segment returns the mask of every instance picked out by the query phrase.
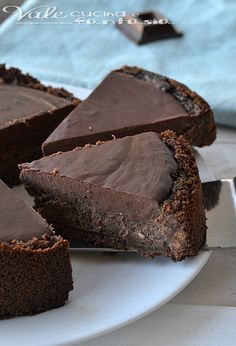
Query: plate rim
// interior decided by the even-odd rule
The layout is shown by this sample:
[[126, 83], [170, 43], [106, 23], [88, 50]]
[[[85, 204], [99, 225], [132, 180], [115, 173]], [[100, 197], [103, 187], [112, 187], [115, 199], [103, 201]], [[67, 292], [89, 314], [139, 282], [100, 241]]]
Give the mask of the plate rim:
[[[184, 284], [179, 287], [178, 289], [165, 299], [161, 302], [157, 304], [155, 304], [144, 312], [140, 314], [125, 321], [115, 325], [100, 331], [81, 338], [73, 338], [67, 341], [67, 345], [76, 345], [79, 343], [91, 340], [102, 336], [129, 325], [130, 324], [148, 315], [156, 310], [160, 308], [170, 301], [187, 287], [201, 271], [207, 263], [212, 253], [212, 250], [206, 250], [203, 254], [203, 258], [201, 262], [201, 264], [198, 268], [198, 270], [191, 275], [184, 283]], [[61, 346], [66, 344], [64, 342], [54, 343], [55, 346]]]

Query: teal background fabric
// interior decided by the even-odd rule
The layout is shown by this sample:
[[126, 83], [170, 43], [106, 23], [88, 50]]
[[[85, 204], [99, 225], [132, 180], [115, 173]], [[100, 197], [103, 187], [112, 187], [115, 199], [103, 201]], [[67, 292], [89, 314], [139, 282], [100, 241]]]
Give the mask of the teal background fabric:
[[[51, 81], [66, 83], [92, 89], [100, 82], [109, 71], [125, 64], [140, 66], [181, 81], [204, 97], [213, 108], [218, 123], [236, 127], [236, 1], [231, 0], [161, 0], [157, 1], [151, 0], [72, 0], [68, 1], [60, 0], [51, 1], [47, 0], [27, 0], [23, 7], [24, 12], [38, 6], [56, 6], [58, 11], [62, 11], [67, 14], [73, 11], [116, 11], [137, 12], [152, 10], [158, 10], [175, 22], [176, 26], [184, 32], [184, 36], [179, 39], [171, 39], [138, 46], [128, 39], [112, 24], [103, 25], [79, 24], [73, 22], [75, 18], [64, 19], [64, 24], [54, 24], [36, 23], [39, 19], [32, 19], [33, 24], [17, 24], [17, 11], [0, 26], [0, 61], [5, 63], [9, 66], [17, 66], [41, 79]], [[49, 20], [54, 23], [60, 20]]]

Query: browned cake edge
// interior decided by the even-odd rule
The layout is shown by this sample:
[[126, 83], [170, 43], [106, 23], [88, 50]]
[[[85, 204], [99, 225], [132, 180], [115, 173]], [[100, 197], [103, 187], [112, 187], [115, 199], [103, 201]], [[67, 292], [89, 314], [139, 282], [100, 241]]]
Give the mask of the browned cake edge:
[[157, 79], [161, 80], [166, 83], [165, 90], [171, 93], [174, 97], [178, 99], [183, 106], [192, 118], [193, 121], [190, 121], [189, 124], [176, 134], [183, 135], [188, 140], [191, 145], [202, 147], [203, 146], [212, 144], [216, 137], [216, 126], [214, 118], [214, 114], [209, 105], [202, 97], [195, 92], [190, 89], [185, 85], [177, 81], [172, 79], [140, 68], [135, 66], [124, 66], [117, 70], [117, 72], [129, 74], [143, 80], [147, 80], [146, 78], [153, 81]]
[[69, 296], [69, 292], [73, 289], [72, 271], [68, 246], [68, 242], [59, 236], [51, 236], [46, 234], [41, 239], [33, 238], [32, 240], [24, 242], [13, 240], [10, 242], [0, 242], [0, 270], [0, 318], [6, 318], [25, 315], [31, 315], [64, 305]]
[[63, 88], [57, 88], [50, 86], [46, 86], [42, 84], [39, 80], [27, 73], [25, 74], [19, 69], [14, 67], [6, 68], [5, 64], [0, 64], [0, 84], [12, 84], [30, 88], [38, 90], [44, 91], [55, 96], [65, 98], [69, 100], [76, 105], [80, 102], [79, 101], [78, 99], [74, 97], [74, 95]]
[[[187, 256], [195, 256], [205, 243], [206, 239], [206, 220], [201, 183], [197, 166], [192, 150], [190, 146], [183, 136], [178, 137], [174, 132], [168, 130], [160, 134], [160, 136], [163, 141], [170, 149], [173, 153], [178, 165], [177, 176], [173, 177], [174, 182], [171, 194], [168, 200], [163, 202], [162, 209], [164, 215], [173, 215], [178, 222], [183, 224], [183, 228], [181, 232], [177, 232], [170, 244], [170, 248], [166, 251], [165, 255], [172, 257], [175, 260], [180, 260]], [[185, 244], [181, 248], [180, 244]]]

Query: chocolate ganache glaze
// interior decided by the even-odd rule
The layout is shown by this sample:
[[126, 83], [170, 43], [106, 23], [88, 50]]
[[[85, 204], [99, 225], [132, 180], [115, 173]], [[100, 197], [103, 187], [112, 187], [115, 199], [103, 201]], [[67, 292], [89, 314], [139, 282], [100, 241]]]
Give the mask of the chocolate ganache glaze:
[[[49, 137], [43, 145], [46, 155], [58, 150], [68, 150], [72, 149], [76, 146], [83, 145], [87, 143], [94, 143], [99, 139], [103, 139], [103, 134], [110, 134], [107, 139], [111, 139], [111, 133], [120, 137], [119, 133], [122, 131], [126, 132], [128, 128], [135, 132], [140, 132], [136, 127], [142, 127], [148, 124], [154, 124], [157, 119], [162, 120], [168, 120], [188, 116], [187, 112], [178, 100], [169, 93], [165, 91], [163, 81], [157, 81], [154, 83], [149, 83], [145, 80], [138, 79], [128, 74], [116, 72], [111, 72], [89, 97], [76, 108], [71, 113], [58, 127]], [[132, 134], [128, 132], [127, 135]]]
[[78, 148], [72, 151], [57, 154], [34, 161], [29, 164], [22, 164], [20, 168], [28, 168], [32, 170], [39, 170], [47, 173], [51, 173], [55, 172], [59, 175], [85, 182], [105, 188], [113, 189], [130, 194], [135, 194], [152, 199], [160, 203], [167, 197], [172, 187], [172, 183], [171, 174], [177, 170], [177, 165], [172, 153], [164, 143], [160, 139], [157, 133], [145, 133], [136, 136], [110, 141], [98, 145], [82, 148]]
[[[158, 116], [163, 119], [173, 118], [180, 115], [187, 116], [187, 113], [180, 103], [170, 94], [161, 89], [163, 86], [161, 82], [153, 84], [149, 83], [140, 79], [136, 79], [129, 75], [124, 75], [117, 73], [110, 73], [107, 77], [90, 97], [79, 105], [64, 121], [65, 126], [62, 132], [69, 133], [71, 137], [77, 135], [88, 135], [94, 132], [100, 132], [108, 130], [115, 130], [114, 125], [119, 128], [131, 126], [135, 126], [134, 121], [134, 116], [137, 123], [142, 124], [155, 121]], [[73, 113], [78, 114], [78, 118], [70, 122], [68, 120], [73, 117]], [[80, 126], [77, 129], [74, 125], [74, 121], [79, 121]], [[120, 102], [125, 94], [129, 96], [124, 102]], [[106, 116], [110, 111], [110, 117]], [[109, 88], [105, 87], [109, 84]], [[125, 113], [125, 117], [121, 116]]]
[[181, 83], [155, 73], [135, 67], [126, 66], [118, 70], [112, 71], [90, 95], [90, 96], [76, 107], [52, 133], [42, 145], [44, 155], [48, 155], [60, 150], [63, 151], [71, 150], [77, 146], [82, 146], [88, 143], [95, 144], [99, 139], [104, 141], [112, 139], [113, 134], [118, 138], [145, 132], [155, 132], [160, 133], [165, 130], [170, 129], [177, 133], [177, 135], [184, 135], [187, 140], [193, 145], [209, 145], [215, 138], [216, 131], [213, 114], [209, 106], [201, 97]]
[[53, 234], [53, 233], [47, 224], [44, 219], [31, 208], [24, 203], [17, 195], [0, 180], [0, 242], [10, 242], [11, 240], [26, 241], [30, 240], [35, 237], [36, 238], [41, 238], [45, 234]]
[[40, 90], [30, 89], [32, 88], [15, 85], [2, 84], [4, 85], [0, 85], [0, 93], [1, 97], [0, 108], [0, 127], [8, 124], [12, 121], [16, 119], [20, 119], [23, 117], [25, 118], [36, 114], [46, 112], [50, 110], [55, 108], [59, 108], [70, 102], [60, 97], [55, 96]]

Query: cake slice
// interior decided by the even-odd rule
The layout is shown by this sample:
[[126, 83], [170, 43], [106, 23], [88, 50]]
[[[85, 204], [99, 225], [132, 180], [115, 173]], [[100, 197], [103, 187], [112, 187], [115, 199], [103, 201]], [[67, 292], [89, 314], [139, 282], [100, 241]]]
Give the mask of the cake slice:
[[197, 166], [190, 147], [184, 139], [175, 135], [172, 131], [166, 131], [159, 135], [153, 132], [136, 135], [75, 149], [64, 153], [60, 152], [33, 162], [21, 164], [21, 179], [29, 193], [34, 196], [36, 208], [48, 222], [52, 224], [56, 232], [70, 241], [72, 246], [85, 242], [100, 247], [107, 247], [119, 249], [137, 249], [141, 254], [152, 257], [162, 254], [169, 257], [176, 261], [181, 260], [188, 256], [196, 255], [205, 242], [206, 226], [201, 187]]
[[42, 143], [48, 136], [59, 124], [79, 103], [72, 95], [63, 89], [58, 89], [50, 87], [46, 87], [37, 80], [29, 75], [22, 74], [20, 70], [13, 68], [7, 69], [4, 65], [0, 65], [0, 161], [0, 178], [5, 181], [8, 185], [13, 185], [19, 183], [19, 176], [18, 163], [35, 159], [41, 157], [41, 147]]
[[208, 104], [197, 94], [182, 84], [169, 78], [135, 67], [130, 67], [126, 66], [118, 70], [112, 71], [94, 91], [89, 97], [73, 110], [46, 140], [42, 147], [44, 155], [48, 155], [58, 151], [65, 151], [70, 150], [78, 146], [82, 146], [88, 143], [94, 144], [99, 140], [105, 141], [112, 139], [113, 135], [117, 137], [123, 137], [145, 132], [152, 131], [159, 133], [168, 129], [175, 131], [179, 135], [184, 135], [191, 145], [202, 146], [211, 144], [216, 136], [216, 128], [213, 113]]
[[68, 241], [64, 240], [59, 236], [55, 235], [44, 219], [31, 208], [26, 205], [19, 197], [0, 180], [0, 285], [0, 318], [6, 318], [23, 315], [30, 315], [61, 306], [63, 305], [68, 298], [69, 292], [73, 288], [72, 277], [72, 272], [68, 247]]

